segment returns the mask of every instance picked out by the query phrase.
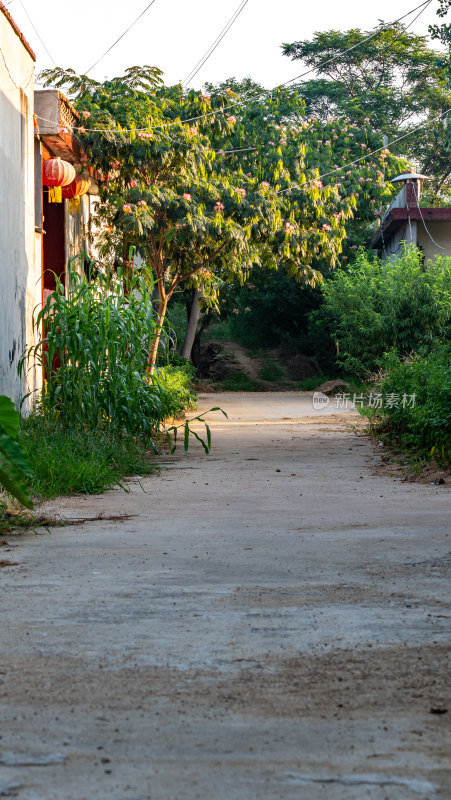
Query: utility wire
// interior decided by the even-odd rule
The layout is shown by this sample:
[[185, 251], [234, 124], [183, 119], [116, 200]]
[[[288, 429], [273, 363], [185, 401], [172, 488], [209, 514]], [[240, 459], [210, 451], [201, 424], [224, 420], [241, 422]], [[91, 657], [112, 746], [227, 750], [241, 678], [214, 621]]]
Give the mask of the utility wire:
[[[120, 131], [121, 133], [132, 132], [141, 132], [169, 127], [198, 121], [243, 105], [247, 101], [245, 99], [235, 101], [227, 106], [199, 115], [181, 120], [172, 120], [156, 126], [148, 126], [144, 128], [136, 129], [124, 129]], [[378, 26], [368, 38], [362, 41], [340, 54], [334, 56], [323, 63], [329, 63], [339, 57], [344, 55], [375, 36], [383, 30], [391, 27], [409, 16], [420, 8], [429, 4], [432, 0], [426, 0], [393, 22]], [[271, 93], [306, 75], [316, 71], [318, 67], [313, 67], [300, 75], [276, 86], [270, 90], [265, 90], [267, 95]], [[91, 132], [97, 132], [104, 133], [106, 129], [90, 129]], [[141, 17], [156, 0], [153, 0], [140, 15]], [[85, 74], [91, 70], [104, 56], [101, 57]], [[128, 30], [138, 21], [134, 21]], [[74, 129], [78, 126], [70, 126]], [[114, 48], [114, 43], [110, 49]], [[122, 34], [123, 37], [127, 31]]]
[[43, 47], [50, 59], [53, 63], [55, 67], [58, 67], [53, 57], [49, 51], [45, 43], [41, 37], [32, 20], [22, 0], [19, 1], [36, 35], [41, 43]]
[[127, 28], [113, 43], [89, 68], [84, 74], [87, 75], [94, 67], [98, 65], [101, 60], [114, 48], [144, 15], [150, 8], [155, 2], [155, 0], [151, 0], [151, 1], [144, 9], [139, 15]]
[[248, 2], [248, 0], [243, 0], [234, 12], [213, 43], [207, 50], [188, 75], [183, 82], [183, 84], [187, 84], [188, 82], [193, 80], [200, 70], [211, 56], [234, 23], [244, 9]]
[[317, 71], [335, 60], [339, 57], [343, 56], [369, 41], [386, 28], [389, 28], [406, 18], [419, 9], [429, 5], [433, 0], [425, 0], [425, 1], [410, 11], [393, 22], [378, 26], [371, 35], [360, 41], [343, 52], [326, 60], [320, 64], [283, 83], [276, 87], [276, 89], [281, 88], [295, 81], [299, 80], [312, 72]]
[[276, 193], [278, 194], [282, 194], [297, 188], [302, 188], [317, 181], [334, 174], [338, 174], [352, 166], [390, 147], [400, 141], [424, 129], [424, 128], [440, 119], [450, 112], [451, 108], [450, 108], [433, 118], [428, 120], [410, 131], [396, 138], [384, 145], [342, 166], [304, 182], [303, 184], [295, 184]]
[[[413, 184], [413, 190], [418, 210], [426, 232], [433, 243], [437, 247], [442, 250], [447, 250], [448, 248], [442, 246], [437, 243], [432, 236], [427, 226], [422, 213], [421, 208], [419, 204], [419, 200], [415, 184]], [[410, 214], [409, 216], [409, 224], [410, 222]]]

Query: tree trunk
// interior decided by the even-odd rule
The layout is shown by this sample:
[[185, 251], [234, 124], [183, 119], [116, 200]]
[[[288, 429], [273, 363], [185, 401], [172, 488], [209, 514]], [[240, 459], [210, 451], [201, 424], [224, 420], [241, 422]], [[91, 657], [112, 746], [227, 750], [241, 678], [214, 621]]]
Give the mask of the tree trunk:
[[181, 353], [182, 357], [190, 360], [198, 323], [201, 315], [199, 300], [201, 296], [201, 292], [197, 289], [195, 289], [188, 325]]
[[150, 346], [146, 372], [147, 375], [151, 376], [154, 372], [162, 330], [166, 314], [168, 301], [169, 297], [165, 295], [164, 299], [160, 299], [157, 315], [157, 324], [155, 332], [155, 336]]

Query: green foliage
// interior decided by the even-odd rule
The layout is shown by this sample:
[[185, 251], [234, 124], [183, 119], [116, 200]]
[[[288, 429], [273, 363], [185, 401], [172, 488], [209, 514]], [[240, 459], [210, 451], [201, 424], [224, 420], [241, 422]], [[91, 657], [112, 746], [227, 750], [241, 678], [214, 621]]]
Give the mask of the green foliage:
[[[356, 28], [346, 31], [330, 30], [315, 34], [312, 40], [299, 41], [284, 45], [284, 54], [315, 69], [318, 76], [301, 84], [298, 89], [306, 104], [307, 113], [325, 119], [331, 114], [347, 118], [357, 125], [369, 121], [374, 129], [378, 131], [380, 146], [383, 133], [394, 139], [417, 127], [421, 121], [431, 120], [450, 108], [451, 100], [448, 60], [443, 59], [440, 53], [429, 48], [426, 37], [405, 30], [404, 26], [399, 23], [382, 29], [368, 40], [371, 33]], [[427, 124], [421, 136], [407, 137], [393, 147], [394, 152], [410, 158], [420, 170], [435, 177], [435, 192], [446, 190], [450, 173], [448, 144], [451, 140], [449, 125], [446, 118]], [[433, 26], [437, 39], [446, 26]], [[441, 0], [442, 4], [448, 6], [448, 0]]]
[[273, 271], [255, 268], [248, 281], [242, 286], [234, 284], [222, 287], [220, 303], [221, 319], [228, 319], [225, 330], [226, 338], [231, 338], [254, 350], [263, 347], [274, 347], [282, 344], [294, 347], [299, 346], [307, 329], [308, 313], [318, 305], [321, 297], [320, 290], [307, 286], [299, 286], [295, 279], [288, 276], [285, 271]]
[[4, 395], [0, 395], [0, 487], [6, 490], [16, 498], [23, 505], [29, 508], [33, 507], [28, 488], [29, 480], [32, 475], [32, 469], [26, 454], [17, 439], [20, 423], [20, 415], [16, 410], [12, 401]]
[[364, 376], [377, 370], [385, 353], [392, 349], [402, 356], [420, 348], [430, 347], [436, 339], [444, 338], [449, 339], [451, 335], [451, 258], [439, 257], [422, 265], [421, 252], [413, 247], [405, 247], [402, 255], [382, 265], [379, 259], [369, 257], [363, 252], [359, 253], [353, 267], [338, 270], [322, 287], [324, 302], [321, 308], [311, 314], [311, 326], [322, 331], [324, 338], [330, 337], [337, 342], [337, 364], [343, 367], [346, 373]]
[[144, 378], [150, 342], [155, 334], [155, 322], [152, 315], [151, 295], [143, 276], [135, 275], [127, 281], [121, 274], [108, 280], [100, 275], [94, 282], [72, 271], [68, 277], [67, 295], [63, 285], [59, 282], [34, 321], [36, 331], [42, 329], [44, 335], [28, 352], [22, 364], [23, 370], [27, 359], [32, 357], [48, 372], [41, 399], [43, 417], [47, 419], [59, 419], [63, 424], [94, 429], [103, 428], [110, 432], [148, 435], [164, 418], [168, 404], [172, 409], [173, 399], [171, 392], [165, 394], [157, 375], [148, 382]]
[[148, 474], [158, 469], [151, 462], [142, 442], [129, 436], [119, 436], [100, 429], [92, 430], [63, 426], [59, 421], [33, 415], [28, 419], [23, 421], [19, 438], [20, 443], [27, 454], [33, 472], [32, 487], [33, 494], [42, 499], [77, 493], [97, 494], [119, 484], [125, 475]]
[[[242, 85], [247, 96], [244, 104], [229, 86], [208, 95], [174, 86], [169, 88], [150, 81], [146, 71], [140, 83], [139, 70], [133, 71], [133, 91], [130, 91], [130, 75], [101, 83], [75, 76], [72, 71], [50, 70], [45, 79], [73, 90], [76, 107], [86, 119], [85, 130], [78, 133], [91, 165], [102, 173], [100, 215], [105, 223], [99, 247], [111, 264], [127, 267], [129, 245], [134, 244], [156, 275], [160, 300], [159, 321], [165, 318], [168, 299], [181, 283], [202, 289], [203, 305], [216, 306], [219, 288], [226, 282], [244, 282], [256, 264], [273, 269], [282, 267], [301, 283], [314, 284], [321, 280], [321, 270], [338, 264], [347, 223], [359, 205], [359, 215], [372, 220], [375, 206], [392, 191], [382, 184], [383, 170], [398, 172], [398, 162], [388, 152], [360, 161], [359, 169], [351, 169], [337, 182], [336, 171], [350, 160], [360, 158], [376, 144], [374, 132], [367, 123], [352, 127], [346, 122], [305, 120], [303, 102], [297, 91], [279, 89], [263, 99], [246, 84]], [[331, 175], [322, 182], [318, 176], [323, 170]]]
[[164, 419], [177, 416], [185, 409], [191, 409], [195, 408], [197, 400], [197, 396], [191, 387], [196, 371], [192, 364], [185, 359], [177, 358], [176, 354], [170, 358], [172, 363], [169, 366], [159, 369], [155, 378], [158, 382], [161, 392], [161, 399]]
[[[451, 462], [451, 349], [449, 343], [435, 349], [427, 355], [415, 355], [412, 359], [402, 360], [395, 354], [388, 356], [385, 362], [386, 374], [379, 388], [385, 397], [390, 393], [400, 398], [398, 404], [390, 407], [385, 403], [383, 408], [376, 412], [376, 417], [381, 425], [402, 447], [420, 455], [432, 457], [444, 463]], [[403, 396], [410, 397], [415, 394], [415, 404], [408, 402], [402, 403]]]

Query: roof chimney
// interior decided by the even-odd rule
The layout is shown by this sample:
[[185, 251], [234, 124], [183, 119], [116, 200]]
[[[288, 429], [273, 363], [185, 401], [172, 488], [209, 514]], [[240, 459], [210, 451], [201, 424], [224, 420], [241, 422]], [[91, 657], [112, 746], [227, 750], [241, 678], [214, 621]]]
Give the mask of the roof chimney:
[[415, 172], [411, 169], [394, 178], [389, 181], [393, 183], [401, 182], [405, 184], [413, 183], [414, 193], [418, 201], [421, 193], [421, 185], [422, 181], [427, 180], [433, 180], [427, 176]]

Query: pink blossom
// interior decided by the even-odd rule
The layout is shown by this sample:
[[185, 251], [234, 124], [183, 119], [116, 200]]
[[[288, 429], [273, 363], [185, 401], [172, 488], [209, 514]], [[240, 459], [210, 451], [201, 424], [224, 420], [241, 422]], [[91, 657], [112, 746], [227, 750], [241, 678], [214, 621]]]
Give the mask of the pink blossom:
[[184, 193], [183, 195], [183, 199], [187, 201], [191, 201], [192, 197], [191, 194], [187, 193]]
[[83, 110], [82, 113], [82, 117], [83, 115], [84, 119], [87, 119], [91, 116], [91, 112], [87, 111], [88, 110]]
[[323, 230], [327, 231], [331, 230], [331, 226], [327, 224], [323, 224], [322, 227]]
[[261, 182], [261, 187], [265, 188], [269, 188], [270, 186], [270, 184], [269, 183], [264, 181], [265, 182]]
[[224, 205], [219, 201], [217, 201], [214, 207], [214, 209], [218, 212], [222, 212], [224, 209]]
[[197, 135], [198, 131], [197, 127], [193, 126], [192, 125], [189, 129], [189, 133], [192, 135]]
[[205, 102], [209, 100], [210, 100], [210, 95], [206, 94], [204, 94], [201, 96], [201, 100]]
[[231, 124], [235, 124], [236, 122], [236, 117], [233, 115], [231, 115], [226, 117], [228, 123]]
[[330, 140], [326, 140], [325, 143], [326, 146], [331, 146], [331, 144]]
[[122, 211], [125, 213], [132, 213], [132, 208], [130, 204], [124, 204], [122, 207]]
[[246, 195], [246, 190], [242, 188], [237, 188], [237, 193], [238, 193], [243, 197], [247, 196]]
[[315, 180], [313, 183], [313, 185], [317, 188], [323, 188], [323, 184], [321, 180]]
[[139, 201], [138, 201], [137, 205], [140, 206], [147, 206], [147, 202], [145, 200], [141, 200]]

